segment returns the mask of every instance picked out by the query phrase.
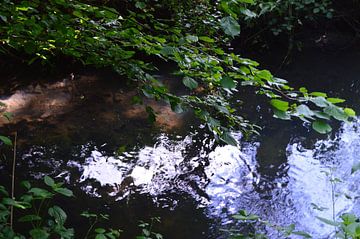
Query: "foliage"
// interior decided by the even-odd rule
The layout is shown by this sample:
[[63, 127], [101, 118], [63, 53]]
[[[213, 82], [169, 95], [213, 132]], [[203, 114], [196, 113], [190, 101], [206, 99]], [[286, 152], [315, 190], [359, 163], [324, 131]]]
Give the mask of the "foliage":
[[[48, 189], [33, 187], [31, 185], [28, 181], [23, 181], [22, 185], [27, 191], [17, 199], [10, 197], [6, 189], [2, 186], [0, 186], [0, 238], [9, 239], [15, 239], [29, 238], [29, 236], [34, 239], [59, 238], [67, 239], [74, 238], [75, 234], [74, 229], [66, 227], [67, 215], [65, 211], [58, 205], [52, 205], [54, 199], [57, 195], [61, 196], [70, 197], [74, 196], [72, 191], [64, 187], [62, 183], [57, 183], [51, 178], [45, 175], [44, 182], [48, 187]], [[86, 237], [87, 239], [90, 233], [95, 233], [91, 238], [100, 239], [112, 239], [119, 238], [120, 234], [120, 231], [111, 229], [107, 230], [101, 228], [97, 228], [92, 232], [97, 220], [90, 228]], [[28, 232], [28, 234], [18, 233], [9, 222], [11, 215], [10, 207], [16, 208], [22, 216], [17, 220], [18, 224], [29, 226], [31, 228]], [[90, 218], [98, 218], [98, 216], [90, 213], [83, 213], [83, 216]], [[106, 215], [99, 215], [107, 220]]]
[[[90, 223], [90, 226], [84, 238], [86, 239], [89, 238], [90, 234], [93, 230], [97, 223], [98, 223], [104, 220], [109, 220], [109, 216], [106, 214], [101, 214], [99, 215], [85, 211], [80, 215], [88, 219]], [[95, 235], [95, 239], [114, 239], [119, 238], [122, 231], [121, 230], [117, 230], [111, 229], [107, 230], [103, 228], [99, 227], [97, 227], [94, 231]]]
[[[235, 142], [229, 132], [234, 129], [239, 129], [245, 132], [256, 132], [256, 128], [236, 112], [237, 105], [231, 105], [228, 100], [237, 92], [236, 88], [250, 86], [254, 88], [257, 94], [270, 97], [275, 117], [283, 119], [299, 118], [306, 122], [312, 121], [314, 129], [321, 133], [327, 133], [331, 127], [325, 122], [332, 117], [345, 122], [353, 115], [353, 111], [340, 108], [322, 93], [316, 92], [309, 92], [304, 88], [297, 90], [288, 85], [286, 81], [272, 76], [269, 71], [257, 69], [258, 63], [224, 50], [225, 44], [240, 33], [240, 26], [237, 20], [238, 13], [250, 14], [247, 6], [255, 3], [251, 0], [221, 1], [219, 5], [206, 1], [199, 1], [202, 11], [199, 18], [194, 18], [182, 12], [178, 14], [174, 13], [164, 19], [156, 15], [158, 8], [164, 8], [161, 1], [125, 1], [127, 8], [120, 14], [116, 9], [100, 4], [93, 4], [83, 1], [48, 0], [44, 1], [17, 1], [5, 0], [0, 9], [1, 28], [0, 34], [1, 52], [6, 55], [19, 55], [30, 64], [38, 61], [49, 63], [54, 57], [67, 56], [88, 65], [94, 65], [98, 67], [111, 67], [120, 74], [128, 77], [141, 95], [168, 102], [174, 111], [179, 112], [192, 109], [199, 118], [205, 122], [216, 138], [231, 144]], [[143, 55], [153, 56], [166, 61], [171, 61], [177, 64], [176, 73], [189, 90], [189, 94], [179, 96], [172, 93], [152, 74], [156, 69]], [[150, 118], [155, 119], [157, 113], [147, 106]], [[204, 28], [197, 27], [204, 24]], [[177, 21], [180, 17], [183, 21]]]
[[141, 220], [139, 225], [138, 225], [141, 230], [141, 235], [136, 237], [136, 239], [163, 239], [163, 236], [159, 233], [154, 232], [153, 229], [154, 223], [160, 223], [160, 218], [156, 217], [154, 217], [150, 219], [151, 221], [150, 223], [142, 221]]
[[[45, 189], [31, 186], [31, 184], [27, 181], [22, 182], [22, 186], [28, 191], [17, 199], [9, 197], [8, 193], [2, 185], [0, 188], [1, 197], [0, 210], [0, 238], [26, 238], [30, 236], [35, 239], [42, 239], [57, 235], [62, 238], [73, 238], [74, 234], [74, 230], [65, 226], [67, 215], [61, 207], [57, 205], [50, 205], [51, 201], [56, 195], [60, 195], [72, 198], [73, 194], [69, 189], [62, 187], [63, 183], [55, 183], [54, 180], [46, 176], [44, 180], [49, 189]], [[11, 206], [21, 211], [22, 217], [18, 218], [18, 223], [30, 225], [32, 229], [28, 233], [28, 235], [22, 235], [14, 231], [12, 227], [8, 223], [10, 215], [11, 217], [10, 208]], [[47, 215], [44, 215], [46, 211], [47, 209]]]

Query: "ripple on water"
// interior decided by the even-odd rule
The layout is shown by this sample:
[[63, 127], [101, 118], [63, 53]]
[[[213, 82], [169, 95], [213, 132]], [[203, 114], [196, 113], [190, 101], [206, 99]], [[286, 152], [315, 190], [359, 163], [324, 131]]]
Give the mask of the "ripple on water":
[[[354, 211], [360, 214], [360, 206], [358, 197], [360, 190], [360, 171], [351, 175], [351, 168], [354, 163], [359, 161], [360, 149], [360, 136], [359, 127], [360, 123], [356, 121], [342, 126], [335, 137], [317, 141], [313, 148], [304, 148], [305, 141], [291, 139], [286, 149], [286, 160], [277, 171], [275, 179], [259, 180], [263, 176], [258, 172], [257, 149], [262, 146], [256, 142], [243, 142], [240, 134], [234, 134], [242, 147], [226, 146], [217, 146], [205, 139], [191, 134], [185, 137], [171, 137], [166, 134], [159, 135], [153, 146], [146, 146], [123, 153], [117, 156], [112, 156], [90, 143], [77, 149], [70, 159], [60, 159], [53, 156], [58, 148], [48, 148], [33, 146], [22, 158], [27, 165], [35, 178], [41, 178], [43, 171], [35, 169], [40, 163], [49, 168], [48, 174], [55, 175], [80, 186], [87, 193], [96, 197], [110, 197], [121, 200], [135, 194], [145, 194], [150, 196], [157, 205], [172, 210], [182, 203], [180, 198], [171, 195], [188, 195], [196, 201], [199, 208], [204, 208], [207, 217], [215, 219], [218, 224], [213, 226], [218, 229], [234, 223], [230, 216], [243, 208], [279, 225], [288, 225], [294, 222], [298, 229], [310, 232], [317, 238], [328, 238], [334, 229], [314, 218], [318, 216], [331, 219], [333, 215], [333, 201], [335, 206], [335, 217], [345, 212]], [[269, 229], [270, 238], [281, 238], [278, 234]], [[330, 177], [342, 179], [332, 187]], [[332, 188], [337, 196], [332, 200]]]

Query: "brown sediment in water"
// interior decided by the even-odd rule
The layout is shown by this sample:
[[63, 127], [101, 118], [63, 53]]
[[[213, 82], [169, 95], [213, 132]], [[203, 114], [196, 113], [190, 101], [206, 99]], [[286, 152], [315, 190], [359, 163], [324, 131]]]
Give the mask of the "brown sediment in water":
[[89, 121], [95, 121], [108, 124], [120, 124], [126, 122], [141, 121], [142, 125], [147, 124], [147, 114], [145, 109], [145, 105], [151, 106], [157, 114], [157, 119], [155, 126], [162, 128], [166, 131], [181, 128], [183, 120], [181, 115], [172, 112], [170, 106], [164, 103], [149, 99], [144, 99], [144, 105], [136, 105], [132, 104], [132, 97], [136, 95], [136, 91], [132, 90], [127, 90], [122, 86], [113, 82], [105, 80], [95, 75], [90, 76], [82, 75], [75, 77], [71, 74], [68, 78], [60, 80], [56, 82], [26, 86], [13, 92], [0, 100], [4, 105], [1, 110], [9, 113], [13, 116], [10, 122], [4, 118], [0, 118], [0, 126], [13, 125], [24, 121], [28, 123], [45, 122], [56, 125], [66, 131], [67, 127], [62, 127], [61, 124], [65, 124], [70, 121], [76, 121], [75, 117], [82, 117]]

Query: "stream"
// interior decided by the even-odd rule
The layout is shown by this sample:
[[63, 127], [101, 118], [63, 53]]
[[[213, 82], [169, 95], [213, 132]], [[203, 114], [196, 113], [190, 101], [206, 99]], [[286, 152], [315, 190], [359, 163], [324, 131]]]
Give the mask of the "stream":
[[[331, 219], [345, 212], [353, 212], [360, 216], [360, 172], [351, 173], [352, 166], [360, 161], [360, 119], [341, 125], [334, 124], [332, 134], [325, 136], [316, 134], [309, 125], [296, 121], [282, 121], [272, 118], [267, 106], [257, 97], [245, 103], [244, 115], [264, 128], [260, 135], [245, 139], [239, 131], [232, 134], [239, 143], [239, 147], [218, 145], [207, 132], [204, 126], [195, 120], [191, 114], [175, 115], [164, 105], [149, 101], [159, 113], [159, 127], [148, 125], [143, 108], [129, 104], [132, 96], [114, 76], [96, 76], [81, 73], [76, 76], [79, 83], [71, 83], [68, 76], [49, 82], [3, 89], [7, 94], [2, 100], [14, 115], [14, 123], [1, 122], [3, 132], [18, 132], [16, 180], [30, 179], [40, 185], [45, 174], [64, 182], [77, 196], [73, 199], [58, 199], [69, 215], [69, 225], [75, 226], [78, 239], [86, 232], [88, 225], [86, 219], [79, 216], [84, 211], [109, 214], [110, 220], [104, 225], [124, 230], [122, 238], [133, 238], [141, 232], [138, 226], [140, 220], [149, 222], [151, 217], [159, 217], [161, 222], [154, 225], [154, 230], [166, 238], [177, 239], [198, 239], [227, 238], [228, 234], [222, 230], [238, 229], [246, 231], [253, 229], [233, 219], [232, 215], [243, 209], [257, 215], [275, 225], [287, 226], [294, 223], [297, 230], [305, 231], [319, 239], [332, 238], [334, 228], [318, 220], [316, 216]], [[334, 52], [322, 51], [318, 49], [306, 49], [295, 57], [291, 64], [276, 72], [279, 77], [291, 80], [296, 85], [305, 85], [312, 91], [323, 90], [335, 97], [345, 98], [348, 105], [360, 112], [360, 52], [357, 48]], [[11, 161], [6, 158], [0, 161], [0, 180], [6, 184], [10, 183]], [[284, 238], [282, 234], [268, 226], [258, 225], [258, 229], [267, 234], [271, 239]], [[264, 67], [276, 70], [275, 66], [271, 64], [273, 52], [264, 57]], [[172, 76], [166, 75], [166, 79], [170, 81]], [[303, 238], [295, 235], [290, 238]], [[3, 155], [12, 155], [4, 151]]]

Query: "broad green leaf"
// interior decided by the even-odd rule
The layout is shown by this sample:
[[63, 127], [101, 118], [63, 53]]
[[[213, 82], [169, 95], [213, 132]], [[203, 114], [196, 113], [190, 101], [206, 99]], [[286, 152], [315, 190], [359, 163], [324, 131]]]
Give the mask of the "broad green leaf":
[[49, 238], [50, 234], [47, 232], [45, 230], [36, 228], [37, 229], [33, 229], [29, 232], [30, 234], [33, 239], [45, 239]]
[[311, 92], [309, 95], [313, 96], [322, 97], [326, 98], [327, 96], [327, 94], [322, 92]]
[[317, 120], [312, 123], [312, 128], [316, 131], [321, 134], [325, 134], [331, 132], [332, 130], [331, 126], [325, 122], [321, 120]]
[[307, 106], [302, 104], [298, 106], [297, 106], [296, 110], [297, 114], [301, 115], [305, 117], [311, 118], [316, 114]]
[[184, 77], [182, 81], [185, 86], [192, 90], [198, 87], [198, 85], [197, 81], [196, 81], [193, 79], [189, 77]]
[[224, 88], [231, 89], [236, 87], [236, 82], [231, 78], [227, 76], [223, 76], [225, 77], [222, 77], [220, 81], [220, 85]]
[[256, 76], [257, 76], [262, 79], [267, 80], [265, 81], [270, 81], [272, 77], [272, 74], [267, 70], [262, 70], [258, 72], [257, 71]]
[[95, 238], [96, 239], [107, 239], [107, 237], [103, 234], [97, 234]]
[[308, 91], [305, 87], [301, 87], [300, 89], [299, 87], [299, 91], [302, 93], [307, 93]]
[[345, 108], [344, 110], [345, 114], [346, 114], [350, 117], [355, 117], [356, 115], [356, 113], [353, 109], [349, 108]]
[[328, 219], [321, 217], [317, 216], [315, 217], [324, 223], [332, 226], [339, 226], [339, 223]]
[[284, 101], [276, 99], [272, 99], [270, 102], [271, 105], [276, 109], [282, 111], [287, 111], [289, 108], [289, 102]]
[[347, 120], [349, 116], [345, 113], [343, 109], [334, 105], [329, 105], [328, 107], [324, 108], [324, 113], [325, 113], [331, 116], [340, 121], [345, 121]]
[[344, 99], [336, 98], [327, 98], [327, 102], [328, 100], [329, 102], [334, 104], [338, 103], [342, 103], [346, 101]]
[[331, 118], [329, 115], [323, 112], [315, 111], [313, 111], [314, 115], [319, 118], [321, 119], [330, 120]]
[[96, 227], [95, 232], [98, 233], [102, 234], [106, 232], [107, 231], [103, 228], [97, 228]]
[[12, 145], [12, 141], [7, 137], [3, 136], [0, 136], [0, 140], [6, 145], [11, 146]]
[[240, 34], [240, 26], [236, 20], [231, 16], [227, 16], [227, 17], [222, 18], [220, 22], [220, 26], [221, 26], [226, 35], [228, 35], [232, 37], [234, 37]]
[[329, 106], [330, 104], [325, 98], [320, 96], [320, 97], [311, 98], [310, 101], [312, 102], [319, 107], [323, 107], [321, 108]]
[[52, 193], [44, 189], [38, 188], [32, 188], [28, 191], [31, 193], [36, 197], [43, 198], [43, 199], [47, 198], [51, 198], [53, 195]]
[[64, 225], [67, 219], [67, 216], [64, 210], [57, 206], [55, 206], [48, 209], [48, 214], [52, 217], [53, 217], [56, 223], [62, 225]]
[[44, 179], [45, 184], [51, 187], [54, 187], [55, 183], [53, 179], [51, 177], [47, 176], [45, 176]]
[[56, 191], [56, 192], [68, 197], [70, 197], [74, 196], [72, 191], [66, 188], [55, 188], [54, 191]]
[[274, 117], [277, 118], [284, 120], [291, 120], [291, 116], [285, 111], [281, 111], [276, 109], [274, 109]]

